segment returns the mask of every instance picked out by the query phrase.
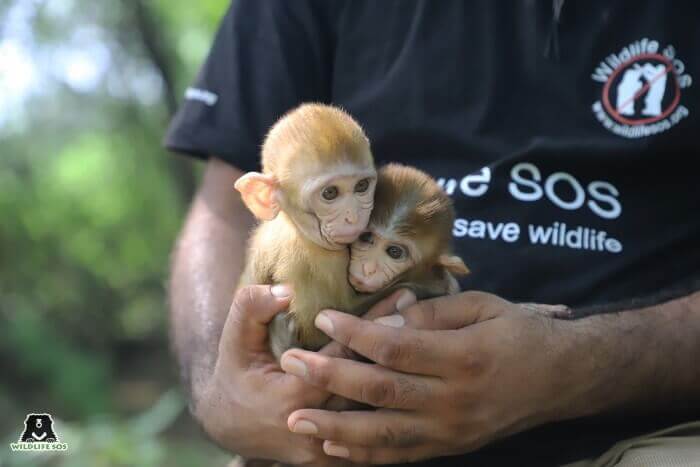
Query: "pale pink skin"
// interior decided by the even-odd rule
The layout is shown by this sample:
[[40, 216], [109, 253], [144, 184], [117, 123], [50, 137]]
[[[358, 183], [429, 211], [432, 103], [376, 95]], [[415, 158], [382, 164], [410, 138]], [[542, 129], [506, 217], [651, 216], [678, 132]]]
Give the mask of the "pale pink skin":
[[[307, 200], [308, 208], [315, 213], [315, 217], [320, 221], [320, 229], [315, 220], [306, 222], [299, 226], [304, 232], [306, 236], [318, 244], [327, 248], [332, 249], [350, 244], [367, 228], [374, 201], [374, 194], [376, 183], [376, 174], [373, 169], [364, 171], [354, 167], [343, 170], [343, 166], [329, 171], [329, 175], [321, 177], [316, 177], [302, 188], [302, 198]], [[325, 195], [334, 194], [330, 200]]]
[[[404, 272], [415, 265], [419, 259], [414, 243], [405, 239], [395, 240], [389, 232], [373, 229], [360, 236], [351, 246], [351, 258], [349, 268], [349, 282], [358, 292], [369, 293], [378, 291], [390, 285]], [[398, 257], [392, 257], [389, 252], [393, 253]]]

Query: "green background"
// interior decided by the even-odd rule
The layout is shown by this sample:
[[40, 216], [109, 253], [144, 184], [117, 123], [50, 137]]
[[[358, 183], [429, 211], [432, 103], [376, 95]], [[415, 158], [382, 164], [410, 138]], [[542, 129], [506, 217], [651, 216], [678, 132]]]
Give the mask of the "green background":
[[[168, 324], [165, 294], [170, 250], [197, 182], [199, 164], [165, 153], [160, 144], [166, 125], [206, 55], [218, 23], [229, 3], [225, 0], [0, 0], [0, 415], [0, 466], [165, 466], [224, 465], [228, 456], [206, 441], [187, 413], [167, 339]], [[69, 454], [10, 453], [9, 443], [17, 440], [28, 412], [49, 412], [55, 417], [58, 436], [69, 445]]]

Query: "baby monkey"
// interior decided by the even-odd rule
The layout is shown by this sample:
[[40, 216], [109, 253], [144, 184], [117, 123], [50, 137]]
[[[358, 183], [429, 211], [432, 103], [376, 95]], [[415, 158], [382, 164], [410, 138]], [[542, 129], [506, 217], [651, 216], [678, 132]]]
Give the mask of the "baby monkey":
[[373, 207], [376, 173], [368, 139], [359, 125], [342, 109], [320, 104], [304, 104], [283, 116], [268, 132], [262, 148], [262, 173], [250, 172], [239, 179], [235, 185], [247, 207], [262, 222], [252, 234], [244, 270], [238, 287], [253, 284], [289, 284], [294, 292], [287, 315], [279, 314], [269, 326], [270, 348], [277, 358], [291, 346], [315, 350], [328, 342], [329, 338], [314, 326], [314, 318], [324, 307], [350, 312], [361, 311], [356, 305], [357, 295], [348, 282], [349, 245], [365, 230]]
[[351, 246], [351, 255], [348, 279], [356, 291], [373, 295], [366, 304], [370, 304], [399, 288], [409, 288], [421, 299], [458, 293], [460, 287], [454, 275], [463, 275], [469, 272], [462, 259], [450, 253], [452, 230], [455, 215], [451, 200], [433, 178], [418, 169], [397, 164], [389, 164], [379, 169], [374, 208], [367, 228]]

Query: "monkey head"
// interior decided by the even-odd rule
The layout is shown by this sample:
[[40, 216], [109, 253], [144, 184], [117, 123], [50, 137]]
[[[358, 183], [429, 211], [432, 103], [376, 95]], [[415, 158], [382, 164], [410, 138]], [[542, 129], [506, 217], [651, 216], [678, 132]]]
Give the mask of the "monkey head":
[[433, 275], [438, 276], [445, 271], [454, 274], [465, 274], [469, 271], [461, 258], [449, 254], [454, 212], [451, 201], [434, 179], [417, 169], [396, 164], [389, 164], [379, 170], [374, 207], [368, 227], [351, 246], [351, 258], [349, 268], [349, 281], [356, 291], [366, 293], [376, 292], [399, 282], [410, 282]]
[[373, 208], [375, 187], [377, 176], [368, 140], [360, 126], [345, 112], [335, 107], [318, 104], [304, 104], [285, 115], [273, 126], [266, 137], [262, 151], [263, 173], [251, 172], [240, 178], [235, 185], [247, 207], [259, 220], [272, 220], [281, 212], [299, 229], [306, 238], [326, 249], [338, 250], [353, 242], [366, 228]]

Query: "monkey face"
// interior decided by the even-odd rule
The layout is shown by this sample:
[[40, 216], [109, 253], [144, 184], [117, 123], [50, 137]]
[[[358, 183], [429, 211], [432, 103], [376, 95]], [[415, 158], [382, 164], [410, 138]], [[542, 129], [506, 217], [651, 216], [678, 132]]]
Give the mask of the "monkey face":
[[349, 268], [349, 282], [356, 291], [366, 293], [376, 292], [396, 282], [405, 271], [417, 264], [420, 259], [414, 242], [410, 239], [384, 232], [380, 234], [377, 229], [364, 232], [351, 246], [351, 258]]
[[352, 165], [333, 168], [327, 175], [317, 177], [303, 189], [302, 197], [307, 200], [308, 207], [316, 219], [316, 228], [306, 234], [320, 244], [333, 247], [350, 244], [355, 241], [366, 228], [373, 208], [376, 179], [376, 172], [372, 169], [363, 168]]

